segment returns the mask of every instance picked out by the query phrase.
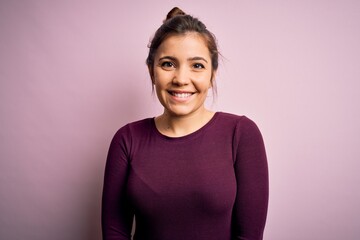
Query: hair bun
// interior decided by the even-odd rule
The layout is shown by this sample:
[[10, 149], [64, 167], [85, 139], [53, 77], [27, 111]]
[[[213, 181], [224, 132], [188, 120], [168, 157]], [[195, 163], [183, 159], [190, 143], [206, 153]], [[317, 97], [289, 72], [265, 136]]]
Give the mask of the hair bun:
[[170, 10], [166, 17], [166, 20], [165, 18], [164, 22], [176, 16], [185, 15], [187, 14], [180, 9], [181, 8], [175, 7], [171, 10]]

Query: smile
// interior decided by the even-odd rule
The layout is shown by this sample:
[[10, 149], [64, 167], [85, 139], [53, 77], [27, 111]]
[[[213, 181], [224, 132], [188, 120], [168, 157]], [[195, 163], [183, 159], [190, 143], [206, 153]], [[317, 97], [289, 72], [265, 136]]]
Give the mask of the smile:
[[178, 98], [187, 98], [191, 96], [192, 95], [194, 94], [190, 92], [177, 92], [169, 91], [169, 93], [173, 96], [174, 96]]

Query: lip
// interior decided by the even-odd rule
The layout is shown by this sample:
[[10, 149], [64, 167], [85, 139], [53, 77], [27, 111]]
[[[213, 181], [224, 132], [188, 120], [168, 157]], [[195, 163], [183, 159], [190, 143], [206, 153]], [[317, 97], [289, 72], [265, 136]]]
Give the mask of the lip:
[[194, 92], [195, 91], [185, 90], [174, 90], [170, 89], [168, 90], [167, 91], [167, 92], [172, 93], [180, 93], [178, 94], [183, 93], [189, 93], [193, 94]]
[[189, 100], [195, 93], [195, 92], [183, 90], [167, 90], [172, 99], [178, 102], [185, 102]]

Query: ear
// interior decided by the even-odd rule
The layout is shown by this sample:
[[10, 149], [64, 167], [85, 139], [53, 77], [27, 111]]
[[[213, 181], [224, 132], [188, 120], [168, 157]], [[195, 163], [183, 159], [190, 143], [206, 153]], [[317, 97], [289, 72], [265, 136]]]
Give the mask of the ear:
[[210, 85], [209, 88], [213, 87], [215, 79], [215, 78], [217, 71], [215, 70], [213, 71], [212, 72], [210, 81]]
[[155, 82], [154, 77], [154, 72], [152, 67], [148, 65], [148, 70], [151, 80], [151, 81], [154, 86]]

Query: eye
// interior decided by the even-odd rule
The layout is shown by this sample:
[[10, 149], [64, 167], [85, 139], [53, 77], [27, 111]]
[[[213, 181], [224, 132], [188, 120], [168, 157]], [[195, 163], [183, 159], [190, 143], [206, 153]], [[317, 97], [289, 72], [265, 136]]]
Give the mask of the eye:
[[196, 63], [192, 66], [196, 69], [201, 69], [205, 68], [203, 64], [200, 63]]
[[166, 68], [172, 68], [176, 66], [171, 62], [169, 61], [166, 61], [161, 63], [161, 67]]

